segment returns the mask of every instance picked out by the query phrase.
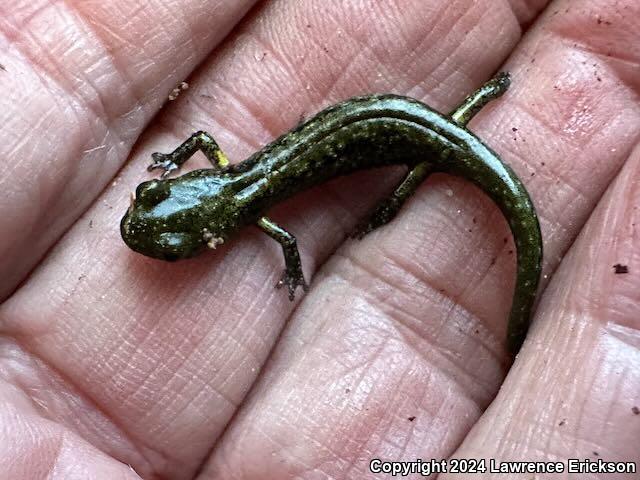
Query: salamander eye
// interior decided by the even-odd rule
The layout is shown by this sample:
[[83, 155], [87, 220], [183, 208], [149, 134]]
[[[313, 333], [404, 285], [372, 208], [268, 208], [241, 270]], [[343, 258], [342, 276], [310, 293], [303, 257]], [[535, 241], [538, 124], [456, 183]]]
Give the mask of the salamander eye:
[[152, 180], [153, 181], [144, 182], [139, 185], [136, 190], [136, 201], [147, 207], [152, 207], [169, 197], [170, 191], [167, 182]]

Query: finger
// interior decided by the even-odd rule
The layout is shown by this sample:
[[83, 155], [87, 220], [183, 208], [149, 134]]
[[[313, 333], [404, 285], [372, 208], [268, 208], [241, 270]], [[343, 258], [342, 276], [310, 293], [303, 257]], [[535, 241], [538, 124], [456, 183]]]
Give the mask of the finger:
[[[509, 460], [530, 461], [558, 460], [568, 470], [568, 459], [614, 462], [640, 462], [637, 446], [640, 435], [640, 271], [640, 239], [637, 234], [640, 223], [640, 148], [636, 148], [629, 160], [597, 207], [577, 241], [565, 258], [540, 304], [535, 326], [526, 345], [494, 402], [471, 432], [456, 455], [462, 458], [496, 459], [496, 463]], [[630, 473], [615, 478], [637, 478]], [[503, 478], [499, 473], [484, 478]]]
[[[195, 470], [232, 417], [260, 371], [293, 305], [274, 287], [283, 265], [278, 246], [250, 231], [212, 255], [172, 265], [145, 259], [128, 251], [119, 237], [118, 223], [127, 206], [130, 191], [142, 178], [150, 153], [162, 148], [162, 142], [174, 146], [190, 133], [208, 124], [231, 158], [239, 158], [299, 121], [300, 112], [313, 112], [321, 106], [363, 91], [402, 91], [423, 97], [422, 91], [435, 90], [428, 100], [446, 111], [500, 64], [517, 40], [520, 26], [507, 6], [494, 7], [486, 16], [487, 4], [471, 2], [454, 5], [414, 1], [383, 11], [348, 3], [324, 2], [275, 2], [254, 17], [215, 59], [203, 68], [184, 99], [159, 119], [177, 133], [161, 138], [152, 130], [135, 153], [133, 163], [48, 257], [46, 262], [0, 311], [4, 331], [21, 340], [108, 415], [152, 467], [142, 472], [182, 476]], [[349, 192], [340, 193], [339, 185], [307, 193], [275, 212], [297, 236], [307, 271], [323, 260], [355, 225], [358, 216], [376, 201], [373, 185], [381, 183], [379, 172], [349, 184]], [[115, 446], [94, 435], [90, 438], [107, 452], [115, 452]], [[496, 47], [490, 51], [477, 46], [491, 39]], [[439, 18], [433, 28], [425, 26], [424, 18]], [[374, 17], [372, 22], [346, 21]]]
[[[0, 471], [4, 478], [15, 480], [31, 480], [35, 478], [42, 478], [66, 480], [73, 478], [86, 478], [90, 471], [90, 478], [110, 480], [132, 480], [140, 478], [131, 467], [109, 457], [83, 439], [80, 432], [75, 432], [46, 417], [57, 406], [49, 402], [45, 402], [49, 410], [36, 400], [47, 398], [48, 392], [44, 389], [39, 389], [40, 380], [35, 369], [31, 368], [33, 363], [24, 352], [10, 346], [4, 340], [0, 339], [2, 347], [2, 364], [0, 364], [0, 424], [2, 428], [0, 446]], [[67, 411], [72, 422], [72, 411]], [[49, 379], [57, 379], [54, 373]], [[81, 404], [75, 404], [76, 408], [82, 408]], [[94, 427], [100, 429], [97, 421]]]
[[0, 145], [0, 209], [3, 213], [0, 220], [0, 301], [10, 293], [58, 238], [84, 211], [112, 178], [127, 157], [131, 146], [149, 120], [166, 100], [171, 90], [182, 81], [225, 35], [251, 5], [252, 1], [167, 2], [163, 5], [125, 0], [106, 3], [74, 1], [62, 2], [34, 1], [0, 5], [0, 47], [3, 51], [0, 80], [4, 93], [1, 102], [2, 141]]
[[[445, 458], [451, 454], [498, 390], [509, 363], [505, 350], [505, 321], [511, 301], [514, 265], [508, 230], [498, 211], [473, 187], [444, 176], [430, 180], [391, 224], [358, 243], [348, 243], [324, 269], [321, 277], [291, 321], [261, 381], [215, 451], [204, 478], [253, 478], [262, 470], [277, 478], [312, 477], [315, 467], [336, 478], [375, 478], [368, 469], [371, 457], [392, 459]], [[513, 87], [503, 100], [483, 113], [471, 127], [525, 179], [541, 218], [546, 252], [545, 272], [551, 273], [637, 141], [640, 123], [637, 87], [631, 74], [637, 69], [637, 59], [627, 46], [637, 45], [636, 2], [598, 2], [558, 4], [534, 25], [505, 68], [512, 73]], [[242, 462], [242, 452], [251, 451], [253, 463]], [[597, 21], [614, 17], [612, 26]]]

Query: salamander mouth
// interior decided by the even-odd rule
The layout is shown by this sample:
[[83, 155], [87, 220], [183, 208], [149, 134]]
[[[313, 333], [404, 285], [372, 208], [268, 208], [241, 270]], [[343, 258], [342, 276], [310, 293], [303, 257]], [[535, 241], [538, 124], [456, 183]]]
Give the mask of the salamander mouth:
[[122, 218], [120, 227], [122, 239], [129, 248], [145, 256], [166, 261], [174, 261], [194, 256], [206, 246], [201, 237], [195, 238], [191, 232], [165, 232], [159, 231], [138, 218], [135, 212], [127, 212]]

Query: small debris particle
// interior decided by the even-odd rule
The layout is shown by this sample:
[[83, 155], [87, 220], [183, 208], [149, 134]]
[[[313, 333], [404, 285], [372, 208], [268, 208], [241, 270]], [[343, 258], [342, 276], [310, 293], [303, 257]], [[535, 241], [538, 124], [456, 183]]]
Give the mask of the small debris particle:
[[503, 238], [503, 242], [505, 245], [508, 241], [508, 238], [506, 237]]
[[345, 391], [346, 394], [348, 394], [352, 391], [348, 388], [346, 388]]
[[615, 275], [616, 274], [626, 274], [629, 272], [628, 267], [627, 265], [623, 265], [618, 263], [614, 265], [613, 266]]
[[545, 162], [541, 162], [541, 166], [545, 166], [547, 164]]
[[634, 415], [640, 415], [640, 408], [637, 406], [633, 406], [631, 410]]
[[601, 77], [598, 76], [596, 77], [598, 82], [601, 82], [602, 81]]
[[518, 128], [516, 127], [512, 127], [512, 131], [514, 132], [518, 131]]
[[0, 64], [0, 70], [5, 71], [7, 71], [6, 67], [2, 64]]
[[476, 329], [475, 332], [475, 334], [479, 334], [480, 333], [479, 329]]
[[495, 265], [497, 261], [497, 257], [493, 257], [491, 260], [490, 264], [491, 266]]
[[532, 177], [536, 176], [535, 175], [535, 172], [533, 172], [529, 175]]
[[170, 92], [169, 97], [168, 96], [169, 101], [173, 101], [178, 98], [178, 97], [181, 93], [181, 92], [186, 90], [190, 87], [188, 83], [183, 81], [176, 87]]
[[595, 451], [593, 451], [593, 455], [595, 456], [599, 456], [600, 455], [599, 452]]
[[214, 97], [212, 95], [206, 94], [202, 94], [200, 95], [202, 98], [211, 99]]
[[413, 422], [416, 418], [416, 416], [410, 416], [409, 418], [408, 416], [408, 421]]
[[93, 228], [93, 220], [90, 220], [89, 223], [89, 227], [90, 229]]
[[561, 420], [558, 424], [558, 426], [564, 426], [566, 423], [566, 419]]

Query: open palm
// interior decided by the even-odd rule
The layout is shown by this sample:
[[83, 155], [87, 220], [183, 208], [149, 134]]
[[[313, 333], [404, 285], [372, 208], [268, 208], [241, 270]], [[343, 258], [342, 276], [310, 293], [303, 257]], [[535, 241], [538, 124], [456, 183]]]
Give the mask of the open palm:
[[[0, 164], [0, 468], [1, 478], [349, 479], [382, 478], [368, 470], [371, 459], [407, 460], [455, 457], [509, 460], [565, 460], [570, 457], [640, 462], [640, 86], [640, 4], [634, 0], [497, 1], [489, 0], [324, 1], [187, 0], [156, 2], [117, 1], [16, 2], [0, 5], [2, 34]], [[392, 169], [365, 172], [320, 186], [282, 204], [269, 215], [297, 236], [310, 291], [292, 303], [274, 287], [283, 266], [279, 246], [256, 229], [246, 229], [237, 239], [201, 257], [172, 264], [142, 257], [129, 250], [120, 239], [119, 224], [136, 184], [153, 176], [144, 170], [154, 151], [170, 151], [195, 130], [209, 130], [233, 161], [238, 161], [324, 106], [361, 93], [390, 92], [413, 96], [446, 113], [499, 68], [512, 74], [512, 89], [475, 118], [470, 127], [510, 164], [527, 185], [538, 210], [545, 242], [544, 289], [530, 333], [512, 369], [504, 338], [515, 270], [512, 240], [500, 212], [478, 189], [446, 174], [430, 177], [392, 223], [359, 241], [345, 240], [356, 224], [397, 181], [403, 172]], [[187, 78], [189, 89], [165, 106], [171, 90]], [[204, 157], [192, 160], [192, 166], [206, 166]]]

